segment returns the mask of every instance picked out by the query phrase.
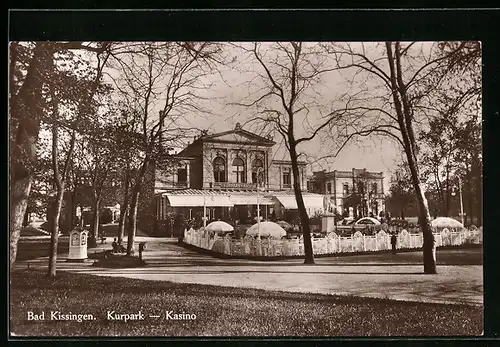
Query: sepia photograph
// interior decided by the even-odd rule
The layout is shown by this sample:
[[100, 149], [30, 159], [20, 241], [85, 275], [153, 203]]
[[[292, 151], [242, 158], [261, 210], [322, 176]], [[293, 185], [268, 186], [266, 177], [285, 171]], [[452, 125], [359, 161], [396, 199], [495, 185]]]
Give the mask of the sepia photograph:
[[245, 337], [482, 336], [484, 332], [483, 241], [482, 47], [481, 41], [86, 41], [23, 41], [9, 41], [9, 251], [10, 255], [9, 328], [11, 337]]

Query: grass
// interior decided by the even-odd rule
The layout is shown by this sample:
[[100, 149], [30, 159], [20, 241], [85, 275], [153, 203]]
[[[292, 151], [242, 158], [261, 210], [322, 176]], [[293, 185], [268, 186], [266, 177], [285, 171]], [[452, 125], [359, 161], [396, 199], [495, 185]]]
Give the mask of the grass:
[[[457, 305], [415, 303], [376, 299], [282, 292], [200, 285], [106, 277], [60, 272], [56, 278], [46, 278], [42, 272], [34, 270], [19, 270], [11, 274], [10, 331], [17, 335], [30, 336], [407, 336], [480, 335], [483, 329], [483, 315], [482, 308]], [[79, 323], [75, 321], [27, 321], [27, 311], [46, 312], [47, 317], [52, 309], [64, 313], [93, 314], [97, 319]], [[107, 310], [113, 310], [119, 313], [134, 313], [140, 311], [147, 316], [144, 321], [107, 321]], [[159, 318], [149, 318], [147, 314], [159, 314], [166, 311], [183, 312], [196, 315], [196, 320], [167, 320]]]
[[48, 236], [51, 234], [50, 233], [42, 229], [37, 228], [30, 226], [26, 226], [28, 227], [23, 227], [21, 230], [20, 236], [22, 237], [27, 236]]
[[[126, 268], [143, 267], [146, 263], [142, 260], [135, 256], [128, 256], [124, 254], [113, 254], [108, 252], [106, 253], [97, 254], [102, 258], [96, 262], [92, 265], [98, 267], [111, 268]], [[106, 256], [104, 259], [104, 254]]]
[[[36, 259], [36, 258], [49, 256], [50, 246], [50, 238], [45, 240], [39, 240], [30, 242], [26, 242], [22, 240], [18, 241], [17, 261]], [[68, 238], [61, 238], [60, 236], [58, 243], [58, 247], [57, 254], [68, 253], [69, 245]]]

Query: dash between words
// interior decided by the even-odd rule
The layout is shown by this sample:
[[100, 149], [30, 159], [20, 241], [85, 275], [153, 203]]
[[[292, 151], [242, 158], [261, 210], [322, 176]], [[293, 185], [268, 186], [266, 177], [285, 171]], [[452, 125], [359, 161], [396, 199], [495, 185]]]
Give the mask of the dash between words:
[[[107, 311], [107, 320], [120, 321], [120, 320], [126, 322], [130, 320], [145, 320], [145, 315], [140, 311], [136, 313], [118, 313], [115, 311]], [[155, 316], [151, 315], [148, 317], [157, 318], [161, 318], [168, 320], [196, 320], [197, 318], [196, 314], [190, 313], [169, 311], [165, 311], [162, 318], [161, 315]]]

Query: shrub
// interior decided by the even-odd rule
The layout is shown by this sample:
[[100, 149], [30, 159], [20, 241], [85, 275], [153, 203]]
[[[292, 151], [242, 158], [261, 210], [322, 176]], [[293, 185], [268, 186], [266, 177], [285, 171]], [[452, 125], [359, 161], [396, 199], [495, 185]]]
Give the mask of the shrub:
[[105, 208], [100, 215], [100, 223], [105, 224], [111, 223], [112, 219], [112, 214], [110, 209], [109, 208]]

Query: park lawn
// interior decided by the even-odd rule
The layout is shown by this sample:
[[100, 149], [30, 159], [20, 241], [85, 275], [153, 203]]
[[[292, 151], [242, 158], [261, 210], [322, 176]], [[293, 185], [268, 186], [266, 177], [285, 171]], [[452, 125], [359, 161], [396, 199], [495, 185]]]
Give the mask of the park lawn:
[[[18, 247], [16, 260], [21, 261], [35, 259], [41, 257], [48, 257], [50, 249], [50, 239], [48, 238], [43, 240], [29, 241], [29, 242], [21, 239], [18, 243]], [[69, 242], [67, 237], [59, 237], [58, 245], [57, 254], [67, 253], [69, 248]]]
[[[34, 270], [20, 270], [12, 273], [10, 291], [10, 332], [23, 336], [403, 336], [480, 335], [483, 330], [483, 309], [479, 307], [452, 305], [402, 302], [383, 299], [377, 299], [283, 292], [154, 281], [77, 274], [60, 271], [56, 278], [46, 278], [43, 272]], [[83, 321], [49, 321], [50, 311], [57, 311], [62, 313], [93, 314], [97, 320]], [[107, 321], [107, 310], [119, 313], [135, 313], [140, 311], [146, 315], [145, 320], [129, 321]], [[196, 320], [163, 320], [165, 311], [183, 312], [196, 315]], [[27, 311], [46, 312], [47, 320], [35, 322], [27, 320]], [[148, 314], [162, 314], [162, 318], [149, 318]]]

